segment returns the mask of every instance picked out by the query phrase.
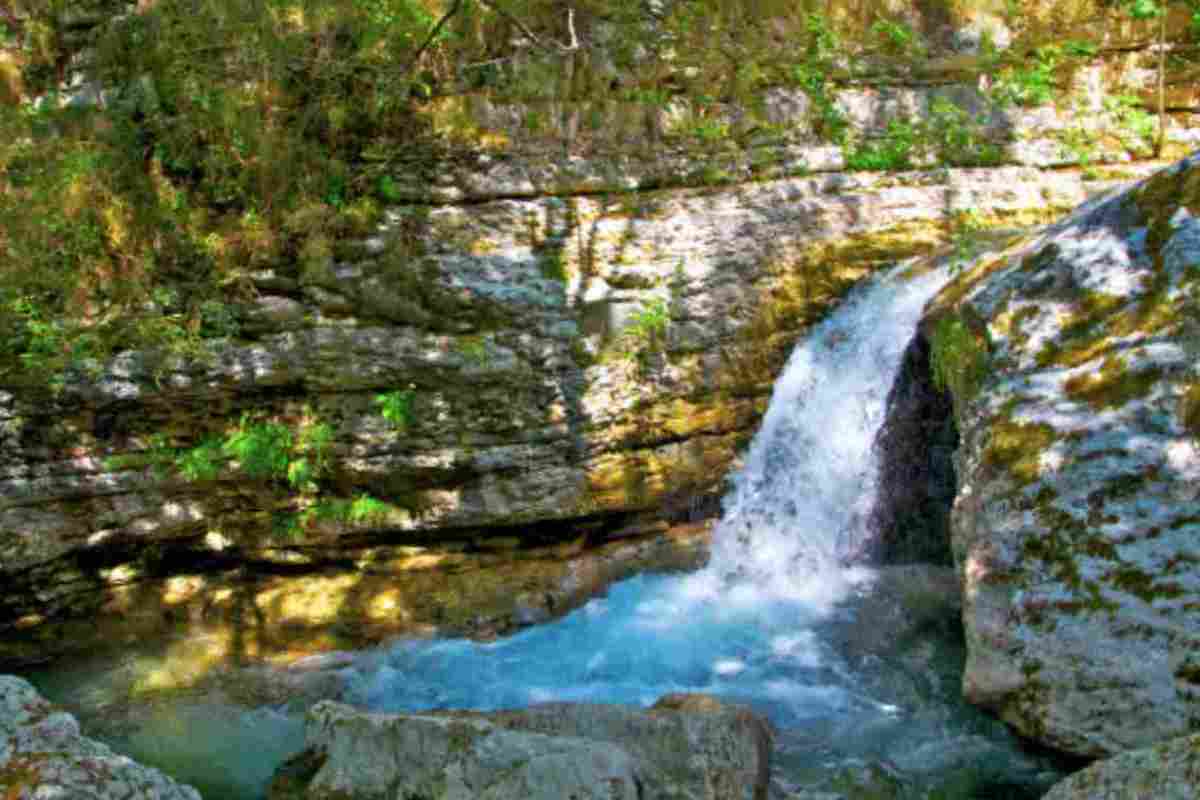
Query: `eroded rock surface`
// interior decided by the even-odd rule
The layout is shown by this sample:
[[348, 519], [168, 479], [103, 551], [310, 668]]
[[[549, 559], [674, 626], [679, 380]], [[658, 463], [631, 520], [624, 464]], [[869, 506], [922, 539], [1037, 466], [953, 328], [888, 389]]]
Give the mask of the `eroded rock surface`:
[[969, 651], [963, 688], [969, 700], [993, 709], [1024, 734], [1055, 748], [1084, 756], [1104, 756], [1200, 729], [1200, 368], [1200, 157], [1195, 155], [1127, 190], [1086, 204], [1046, 232], [966, 272], [935, 301], [926, 328], [932, 338], [935, 364], [956, 388], [955, 409], [962, 442], [957, 459], [959, 486], [951, 520], [954, 552], [964, 591], [964, 621]]
[[771, 732], [768, 723], [750, 712], [703, 695], [677, 695], [665, 697], [649, 710], [607, 705], [549, 704], [523, 710], [491, 713], [371, 714], [329, 701], [310, 709], [306, 731], [307, 750], [280, 769], [272, 789], [272, 800], [339, 798], [419, 797], [440, 800], [476, 798], [546, 800], [566, 798], [632, 800], [661, 797], [697, 800], [766, 800]]
[[1200, 734], [1165, 741], [1150, 747], [1127, 752], [1099, 762], [1069, 777], [1053, 787], [1043, 800], [1140, 800], [1145, 797], [1160, 800], [1188, 800], [1200, 795]]
[[78, 724], [71, 715], [56, 708], [40, 696], [28, 682], [14, 676], [0, 676], [0, 793], [8, 800], [29, 800], [61, 797], [76, 800], [200, 800], [200, 795], [191, 787], [177, 783], [157, 770], [143, 766], [126, 757], [115, 753], [105, 745], [81, 735]]

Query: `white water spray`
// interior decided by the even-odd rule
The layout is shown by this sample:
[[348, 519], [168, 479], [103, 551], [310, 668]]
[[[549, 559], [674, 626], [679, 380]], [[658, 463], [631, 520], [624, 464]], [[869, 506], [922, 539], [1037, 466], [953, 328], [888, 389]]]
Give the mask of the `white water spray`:
[[703, 691], [768, 707], [778, 722], [879, 712], [886, 707], [860, 694], [853, 679], [811, 630], [849, 591], [870, 579], [870, 570], [847, 565], [865, 543], [867, 518], [875, 497], [876, 469], [871, 446], [883, 419], [887, 395], [924, 304], [947, 279], [943, 271], [907, 278], [899, 268], [855, 293], [795, 350], [776, 386], [766, 416], [728, 495], [708, 568], [686, 576], [646, 575], [615, 585], [606, 596], [561, 619], [488, 644], [459, 640], [401, 643], [377, 654], [350, 675], [356, 701], [380, 710], [413, 710], [440, 707], [492, 709], [552, 700], [585, 700], [649, 704], [668, 691]]

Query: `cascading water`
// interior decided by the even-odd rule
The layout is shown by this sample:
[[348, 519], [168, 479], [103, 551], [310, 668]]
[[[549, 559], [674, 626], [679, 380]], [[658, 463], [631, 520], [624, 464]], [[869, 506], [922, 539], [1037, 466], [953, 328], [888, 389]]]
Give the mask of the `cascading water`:
[[875, 474], [872, 443], [883, 418], [886, 397], [924, 304], [947, 279], [942, 271], [907, 278], [900, 268], [855, 294], [795, 350], [777, 384], [767, 414], [726, 499], [708, 567], [694, 574], [641, 576], [614, 586], [605, 597], [562, 619], [489, 644], [460, 640], [400, 643], [369, 658], [352, 675], [352, 699], [378, 710], [413, 710], [439, 707], [493, 709], [551, 700], [584, 700], [649, 704], [668, 691], [703, 691], [755, 704], [783, 725], [832, 715], [889, 714], [894, 708], [858, 690], [853, 676], [812, 630], [854, 587], [870, 582], [870, 570], [847, 565], [860, 549], [874, 494]]

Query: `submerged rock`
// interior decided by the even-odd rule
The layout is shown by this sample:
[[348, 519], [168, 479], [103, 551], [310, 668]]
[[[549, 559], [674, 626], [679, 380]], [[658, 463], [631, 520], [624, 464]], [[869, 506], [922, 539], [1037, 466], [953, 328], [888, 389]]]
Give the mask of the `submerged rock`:
[[1200, 795], [1200, 734], [1170, 740], [1147, 748], [1130, 751], [1097, 763], [1071, 776], [1053, 787], [1043, 800], [1140, 800], [1145, 797], [1160, 800], [1189, 800]]
[[1060, 750], [1088, 757], [1104, 756], [1194, 731], [1200, 726], [1200, 324], [1200, 155], [1195, 155], [1127, 190], [1087, 203], [1064, 220], [995, 258], [984, 259], [948, 286], [932, 305], [923, 330], [932, 339], [932, 370], [952, 390], [961, 443], [956, 462], [959, 483], [951, 520], [955, 560], [963, 587], [968, 657], [963, 685], [968, 700], [994, 710], [1025, 735]]
[[36, 798], [69, 798], [79, 800], [201, 800], [195, 789], [176, 782], [155, 769], [143, 766], [126, 757], [115, 753], [105, 745], [83, 736], [74, 717], [49, 703], [27, 682], [14, 676], [0, 676], [0, 794], [7, 800], [32, 800]]
[[571, 797], [581, 800], [635, 800], [658, 797], [704, 800], [766, 800], [771, 733], [768, 723], [747, 710], [701, 695], [672, 695], [646, 710], [613, 705], [548, 704], [517, 711], [486, 713], [373, 714], [328, 701], [309, 711], [305, 751], [280, 768], [270, 794], [271, 800], [342, 798], [418, 797], [439, 800], [475, 798], [553, 800]]

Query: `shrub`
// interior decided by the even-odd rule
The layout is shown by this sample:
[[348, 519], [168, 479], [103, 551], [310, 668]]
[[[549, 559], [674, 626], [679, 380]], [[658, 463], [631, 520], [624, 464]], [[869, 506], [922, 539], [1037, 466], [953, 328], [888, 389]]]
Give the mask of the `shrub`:
[[991, 93], [993, 101], [1002, 107], [1010, 105], [1033, 106], [1046, 104], [1055, 98], [1055, 73], [1062, 50], [1056, 46], [1048, 45], [1037, 48], [1030, 59], [1021, 66], [1011, 66], [1002, 72]]
[[913, 157], [916, 153], [921, 135], [919, 127], [910, 121], [890, 120], [883, 138], [875, 141], [863, 143], [848, 149], [845, 155], [846, 168], [850, 170], [899, 170], [908, 169], [913, 166]]
[[620, 337], [623, 345], [623, 354], [627, 357], [642, 361], [653, 352], [657, 352], [665, 347], [667, 330], [670, 322], [670, 314], [667, 301], [661, 297], [643, 301], [640, 309], [632, 314]]
[[925, 129], [934, 153], [942, 163], [954, 166], [989, 166], [999, 164], [1003, 159], [1003, 149], [988, 138], [986, 121], [944, 98], [936, 98], [930, 108], [930, 119]]
[[273, 422], [261, 423], [252, 422], [248, 416], [243, 416], [238, 428], [226, 436], [221, 448], [224, 453], [237, 460], [240, 468], [248, 477], [259, 479], [282, 478], [288, 477], [294, 438], [291, 430], [282, 424]]
[[375, 404], [379, 406], [381, 415], [396, 429], [406, 429], [413, 420], [413, 413], [412, 408], [415, 397], [415, 391], [411, 390], [397, 390], [375, 396]]

